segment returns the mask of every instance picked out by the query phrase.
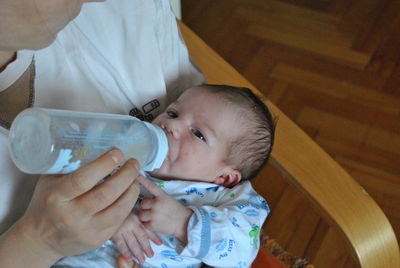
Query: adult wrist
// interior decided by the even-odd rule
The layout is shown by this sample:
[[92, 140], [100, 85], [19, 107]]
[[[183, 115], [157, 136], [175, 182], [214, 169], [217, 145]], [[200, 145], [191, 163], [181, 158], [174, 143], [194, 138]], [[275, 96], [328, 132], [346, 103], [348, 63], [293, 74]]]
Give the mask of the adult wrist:
[[37, 231], [23, 218], [15, 223], [5, 235], [6, 242], [3, 246], [8, 247], [10, 251], [14, 249], [15, 258], [12, 265], [7, 267], [26, 267], [37, 268], [49, 267], [63, 257], [55, 251], [42, 239]]

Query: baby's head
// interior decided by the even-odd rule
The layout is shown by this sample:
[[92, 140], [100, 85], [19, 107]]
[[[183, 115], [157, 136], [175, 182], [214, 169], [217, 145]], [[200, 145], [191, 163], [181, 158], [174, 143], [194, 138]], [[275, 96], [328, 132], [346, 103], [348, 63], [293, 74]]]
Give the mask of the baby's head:
[[168, 155], [161, 168], [153, 172], [152, 175], [163, 179], [176, 179], [211, 182], [221, 185], [228, 186], [234, 185], [241, 181], [253, 178], [268, 160], [274, 140], [274, 125], [271, 114], [265, 105], [249, 89], [220, 85], [202, 85], [188, 89], [174, 102], [170, 106], [152, 122], [164, 129], [167, 134], [169, 145]]

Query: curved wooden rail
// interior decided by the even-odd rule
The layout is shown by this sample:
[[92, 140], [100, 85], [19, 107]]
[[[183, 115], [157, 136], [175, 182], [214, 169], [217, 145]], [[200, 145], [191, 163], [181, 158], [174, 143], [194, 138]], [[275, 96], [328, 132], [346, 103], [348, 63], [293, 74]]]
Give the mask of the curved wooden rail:
[[362, 268], [400, 268], [400, 258], [399, 247], [392, 227], [380, 208], [362, 187], [340, 166], [307, 135], [272, 103], [266, 99], [263, 95], [195, 34], [181, 22], [179, 22], [182, 34], [193, 58], [205, 75], [209, 84], [225, 84], [249, 87], [264, 100], [278, 119], [275, 142], [270, 163], [279, 169], [289, 183], [293, 185], [304, 195], [322, 212], [322, 216], [330, 222], [332, 226], [338, 229], [353, 251], [354, 257]]

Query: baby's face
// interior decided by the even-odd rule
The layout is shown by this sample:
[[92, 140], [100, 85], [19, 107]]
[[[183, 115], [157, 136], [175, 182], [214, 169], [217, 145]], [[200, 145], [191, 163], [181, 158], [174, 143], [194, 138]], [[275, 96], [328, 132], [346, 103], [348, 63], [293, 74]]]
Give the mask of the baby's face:
[[216, 179], [221, 174], [234, 167], [227, 165], [225, 161], [228, 155], [230, 142], [241, 134], [240, 124], [238, 117], [237, 111], [218, 95], [204, 90], [200, 90], [195, 87], [186, 91], [160, 115], [152, 122], [163, 128], [167, 135], [169, 146], [169, 151], [166, 159], [163, 163], [160, 169], [155, 170], [151, 175], [166, 179], [176, 179], [212, 182], [220, 184]]

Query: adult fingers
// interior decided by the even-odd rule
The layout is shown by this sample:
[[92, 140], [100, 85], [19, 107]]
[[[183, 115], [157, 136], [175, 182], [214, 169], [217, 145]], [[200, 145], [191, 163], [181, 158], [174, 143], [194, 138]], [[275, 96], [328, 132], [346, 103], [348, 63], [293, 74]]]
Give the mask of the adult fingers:
[[137, 161], [133, 159], [129, 159], [116, 173], [111, 176], [104, 182], [96, 186], [91, 190], [84, 194], [76, 198], [75, 200], [80, 205], [77, 205], [81, 212], [87, 214], [87, 213], [94, 214], [104, 209], [109, 206], [113, 203], [123, 194], [136, 178], [138, 174]]
[[63, 181], [60, 186], [60, 192], [66, 199], [71, 200], [85, 193], [91, 189], [102, 179], [112, 172], [116, 168], [118, 167], [123, 158], [123, 154], [120, 150], [114, 149], [104, 154], [94, 161], [85, 166], [78, 170], [73, 173], [64, 176]]
[[[110, 227], [115, 231], [121, 224], [126, 218], [130, 212], [133, 208], [139, 194], [140, 188], [138, 183], [134, 182], [129, 187], [113, 204], [94, 215], [93, 223], [95, 228], [105, 228]], [[110, 236], [114, 233], [112, 232]]]
[[158, 196], [164, 195], [165, 193], [162, 189], [148, 179], [143, 176], [139, 176], [137, 179], [139, 183], [153, 195], [157, 197]]

